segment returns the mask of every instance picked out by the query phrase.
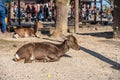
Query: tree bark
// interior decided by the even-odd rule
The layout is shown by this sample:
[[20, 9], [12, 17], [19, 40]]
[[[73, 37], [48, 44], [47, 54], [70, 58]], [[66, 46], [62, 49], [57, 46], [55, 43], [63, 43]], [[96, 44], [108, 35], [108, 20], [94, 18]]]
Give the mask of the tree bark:
[[71, 0], [56, 0], [56, 29], [53, 33], [52, 36], [56, 37], [60, 37], [61, 35], [65, 35], [66, 34], [68, 29], [68, 24], [67, 26], [68, 22], [67, 24], [68, 20], [68, 11], [69, 1]]
[[114, 0], [114, 17], [113, 22], [114, 20], [113, 27], [114, 34], [113, 37], [116, 38], [120, 38], [120, 1], [118, 0]]

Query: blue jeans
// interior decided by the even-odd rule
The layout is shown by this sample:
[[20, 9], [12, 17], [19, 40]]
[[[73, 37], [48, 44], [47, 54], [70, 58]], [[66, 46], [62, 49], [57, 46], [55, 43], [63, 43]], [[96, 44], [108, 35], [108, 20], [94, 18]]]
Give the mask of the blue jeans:
[[5, 8], [0, 6], [0, 20], [2, 24], [2, 25], [1, 31], [3, 32], [7, 31], [6, 22], [5, 21], [6, 13], [6, 9]]
[[39, 17], [38, 17], [41, 22], [43, 19], [43, 14], [41, 13], [39, 13]]

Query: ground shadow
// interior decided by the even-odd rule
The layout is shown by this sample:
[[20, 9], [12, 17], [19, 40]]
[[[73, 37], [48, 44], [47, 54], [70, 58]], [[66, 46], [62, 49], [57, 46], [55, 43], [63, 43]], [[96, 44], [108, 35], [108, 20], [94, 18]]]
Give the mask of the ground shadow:
[[108, 39], [106, 40], [99, 40], [99, 42], [102, 42], [109, 45], [114, 45], [120, 47], [120, 41], [116, 41], [109, 39], [111, 40]]
[[60, 57], [63, 57], [71, 58], [73, 57], [67, 54], [65, 54]]
[[84, 35], [89, 35], [97, 37], [102, 37], [109, 38], [113, 38], [113, 32], [112, 31], [110, 32], [101, 32], [89, 33], [79, 33], [77, 34]]
[[82, 50], [87, 53], [105, 62], [113, 66], [111, 67], [118, 70], [120, 70], [120, 63], [114, 61], [102, 55], [101, 54], [86, 48], [82, 47], [81, 46], [81, 50]]

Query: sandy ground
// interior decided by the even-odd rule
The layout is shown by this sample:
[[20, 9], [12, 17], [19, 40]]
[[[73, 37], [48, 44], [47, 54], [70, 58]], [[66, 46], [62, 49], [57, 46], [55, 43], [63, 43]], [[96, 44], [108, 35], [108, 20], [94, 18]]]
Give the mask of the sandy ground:
[[98, 29], [97, 32], [93, 29], [87, 29], [89, 31], [86, 31], [86, 29], [82, 29], [81, 30], [78, 34], [74, 34], [74, 35], [77, 39], [80, 46], [81, 46], [81, 50], [77, 51], [70, 49], [66, 54], [70, 56], [62, 57], [59, 61], [55, 62], [46, 63], [40, 62], [36, 62], [25, 64], [24, 65], [23, 61], [19, 62], [16, 62], [12, 61], [13, 57], [13, 56], [18, 49], [24, 44], [28, 43], [29, 42], [35, 42], [50, 41], [55, 43], [59, 43], [56, 41], [58, 40], [46, 39], [50, 37], [48, 37], [43, 35], [42, 38], [20, 38], [16, 39], [12, 38], [13, 33], [9, 33], [4, 35], [0, 33], [0, 80], [120, 80], [120, 70], [116, 69], [119, 65], [120, 68], [120, 40], [118, 40], [111, 38], [111, 34], [112, 33], [108, 32], [112, 30], [110, 28], [106, 29]]

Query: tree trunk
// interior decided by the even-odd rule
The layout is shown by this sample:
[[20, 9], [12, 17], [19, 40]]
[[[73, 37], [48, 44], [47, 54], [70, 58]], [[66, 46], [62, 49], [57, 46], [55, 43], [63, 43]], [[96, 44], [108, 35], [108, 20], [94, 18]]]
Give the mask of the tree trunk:
[[67, 33], [68, 27], [67, 23], [68, 21], [68, 11], [69, 1], [71, 0], [56, 0], [56, 30], [54, 31], [52, 36], [57, 37], [62, 36], [60, 35], [65, 35]]
[[116, 38], [120, 38], [120, 1], [118, 0], [114, 0], [114, 20], [113, 18], [114, 22], [113, 27], [114, 32], [114, 36], [112, 37]]

